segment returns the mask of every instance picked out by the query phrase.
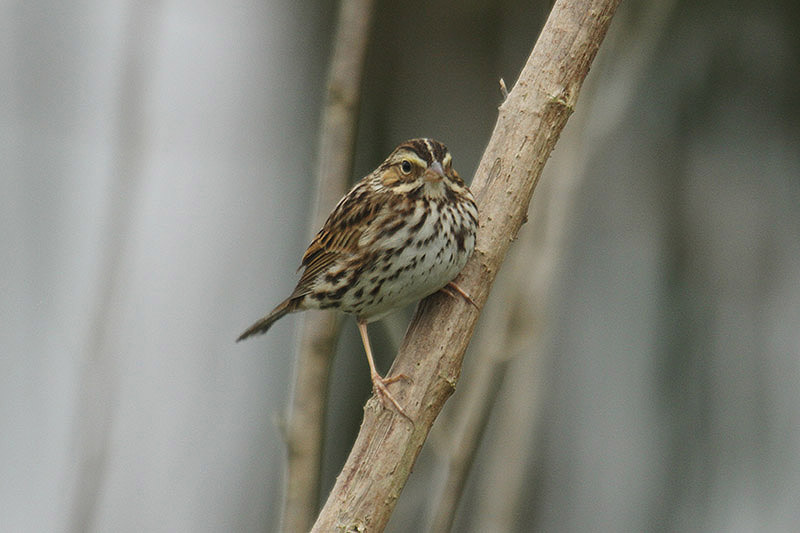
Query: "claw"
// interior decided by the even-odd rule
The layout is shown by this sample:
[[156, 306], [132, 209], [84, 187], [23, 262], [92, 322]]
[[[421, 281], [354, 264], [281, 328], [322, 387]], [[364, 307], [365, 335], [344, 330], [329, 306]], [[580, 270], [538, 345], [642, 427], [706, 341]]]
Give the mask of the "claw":
[[386, 386], [400, 380], [411, 380], [407, 376], [400, 374], [391, 378], [384, 379], [376, 373], [371, 374], [373, 386], [373, 390], [376, 396], [383, 406], [385, 408], [389, 410], [393, 409], [408, 420], [414, 425], [414, 421], [410, 417], [391, 394]]
[[466, 300], [466, 301], [477, 309], [479, 309], [478, 305], [474, 301], [468, 293], [467, 293], [456, 284], [452, 281], [439, 290], [445, 293], [454, 298], [456, 298], [456, 294], [453, 292], [457, 293]]

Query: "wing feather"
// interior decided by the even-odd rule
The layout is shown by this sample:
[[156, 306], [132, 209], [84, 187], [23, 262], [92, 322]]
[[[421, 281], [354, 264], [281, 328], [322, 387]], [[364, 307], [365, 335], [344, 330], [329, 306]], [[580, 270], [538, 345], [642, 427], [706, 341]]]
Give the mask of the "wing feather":
[[362, 235], [378, 216], [385, 203], [376, 197], [366, 178], [357, 184], [336, 206], [303, 255], [300, 268], [306, 267], [290, 299], [300, 297], [311, 292], [317, 277], [338, 262], [354, 257], [359, 253], [359, 242]]

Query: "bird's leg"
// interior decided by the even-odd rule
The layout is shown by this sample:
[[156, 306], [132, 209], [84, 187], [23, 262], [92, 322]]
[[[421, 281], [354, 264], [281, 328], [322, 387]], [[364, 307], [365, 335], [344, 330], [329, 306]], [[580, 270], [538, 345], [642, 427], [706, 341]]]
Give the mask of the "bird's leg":
[[398, 413], [413, 423], [413, 421], [390, 393], [387, 386], [399, 380], [411, 380], [405, 374], [399, 374], [391, 378], [384, 378], [380, 376], [376, 369], [373, 358], [370, 343], [368, 338], [367, 325], [366, 321], [358, 319], [357, 322], [369, 364], [372, 383], [374, 392], [385, 408], [390, 409], [389, 403]]
[[445, 293], [451, 297], [456, 298], [456, 293], [463, 297], [466, 301], [477, 309], [479, 309], [478, 306], [471, 297], [471, 296], [462, 289], [455, 283], [451, 281], [440, 290]]

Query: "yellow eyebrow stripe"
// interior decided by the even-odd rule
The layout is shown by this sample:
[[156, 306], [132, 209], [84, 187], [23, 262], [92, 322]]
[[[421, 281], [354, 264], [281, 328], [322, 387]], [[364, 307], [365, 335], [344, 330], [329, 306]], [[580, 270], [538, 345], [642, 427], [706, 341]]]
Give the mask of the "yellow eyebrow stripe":
[[426, 161], [420, 158], [418, 155], [411, 151], [404, 151], [406, 150], [400, 152], [393, 158], [392, 163], [395, 164], [400, 162], [404, 160], [408, 160], [414, 163], [418, 166], [422, 168], [427, 168], [428, 165]]
[[450, 153], [448, 152], [447, 152], [444, 157], [442, 163], [442, 167], [446, 168], [450, 165], [452, 161], [452, 157]]

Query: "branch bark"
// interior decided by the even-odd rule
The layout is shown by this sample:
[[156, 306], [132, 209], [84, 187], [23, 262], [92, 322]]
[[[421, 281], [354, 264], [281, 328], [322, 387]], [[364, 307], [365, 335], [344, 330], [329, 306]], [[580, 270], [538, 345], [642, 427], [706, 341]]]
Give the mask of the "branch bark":
[[[307, 312], [304, 318], [301, 332], [291, 410], [286, 430], [288, 454], [288, 471], [282, 523], [283, 531], [307, 531], [313, 522], [319, 503], [320, 471], [328, 386], [332, 357], [341, 327], [340, 313], [324, 312]], [[315, 212], [311, 227], [312, 235], [323, 225], [330, 210], [347, 191], [352, 169], [358, 104], [360, 100], [361, 80], [373, 9], [373, 0], [342, 0], [340, 7], [327, 84], [326, 101], [323, 114], [316, 174], [317, 184], [317, 198]]]
[[[480, 225], [475, 252], [456, 282], [470, 294], [479, 307], [483, 306], [508, 249], [524, 221], [537, 180], [577, 100], [581, 86], [611, 21], [619, 0], [557, 0], [515, 87], [500, 108], [499, 118], [471, 186], [480, 209]], [[312, 531], [382, 531], [386, 525], [434, 420], [453, 391], [459, 377], [463, 355], [480, 313], [464, 300], [437, 293], [423, 300], [415, 313], [390, 374], [406, 374], [413, 382], [396, 387], [392, 392], [414, 421], [414, 425], [392, 411], [383, 409], [374, 397], [368, 401], [360, 433], [327, 501]]]

